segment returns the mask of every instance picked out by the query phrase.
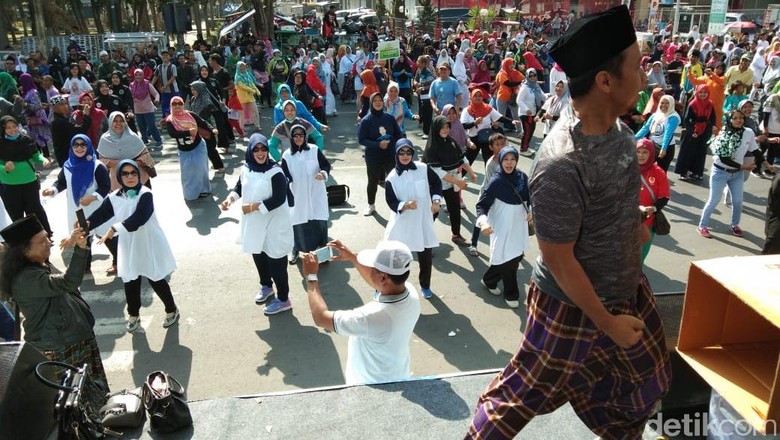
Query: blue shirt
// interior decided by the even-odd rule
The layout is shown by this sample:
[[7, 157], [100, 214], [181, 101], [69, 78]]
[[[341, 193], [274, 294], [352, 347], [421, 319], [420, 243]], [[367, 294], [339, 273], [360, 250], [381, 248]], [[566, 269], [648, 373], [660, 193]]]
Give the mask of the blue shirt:
[[445, 80], [437, 79], [432, 83], [430, 91], [431, 99], [435, 100], [436, 106], [440, 109], [444, 108], [447, 104], [451, 104], [457, 107], [456, 102], [456, 97], [462, 93], [459, 85], [456, 80], [449, 78]]

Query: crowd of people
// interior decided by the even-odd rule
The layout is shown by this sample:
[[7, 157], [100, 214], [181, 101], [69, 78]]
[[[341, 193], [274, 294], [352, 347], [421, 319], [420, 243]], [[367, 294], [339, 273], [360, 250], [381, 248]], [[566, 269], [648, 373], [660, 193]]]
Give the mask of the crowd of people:
[[[401, 36], [398, 57], [380, 60], [370, 42], [352, 47], [279, 49], [268, 38], [224, 40], [216, 47], [200, 43], [162, 50], [140, 46], [129, 59], [122, 49], [101, 53], [97, 64], [76, 52], [74, 63], [63, 62], [56, 49], [47, 63], [37, 55], [22, 73], [13, 58], [0, 75], [0, 148], [3, 218], [8, 246], [3, 255], [0, 294], [16, 301], [22, 312], [27, 340], [57, 359], [90, 359], [96, 372], [101, 370], [78, 289], [82, 275], [91, 270], [91, 241], [108, 246], [113, 258], [107, 272], [123, 279], [127, 305], [126, 331], [135, 332], [140, 322], [140, 279], [145, 276], [165, 306], [164, 328], [176, 324], [180, 315], [167, 280], [177, 264], [155, 215], [152, 184], [163, 135], [176, 144], [184, 200], [211, 200], [209, 160], [219, 175], [225, 169], [221, 154], [231, 154], [246, 139], [246, 152], [234, 188], [220, 205], [226, 211], [240, 200], [240, 245], [251, 255], [260, 279], [255, 301], [270, 316], [292, 309], [287, 267], [301, 260], [308, 283], [308, 301], [316, 324], [352, 338], [346, 376], [350, 383], [379, 381], [409, 376], [408, 341], [420, 312], [417, 288], [407, 280], [414, 252], [419, 264], [419, 290], [423, 298], [433, 297], [432, 252], [439, 244], [433, 225], [443, 209], [449, 218], [451, 241], [477, 257], [479, 234], [489, 236], [489, 267], [480, 281], [512, 309], [522, 305], [516, 272], [535, 230], [540, 251], [527, 299], [530, 333], [513, 362], [532, 369], [542, 356], [549, 356], [567, 367], [543, 373], [556, 386], [548, 402], [526, 402], [536, 412], [559, 404], [574, 391], [600, 386], [587, 380], [569, 384], [559, 373], [587, 367], [595, 343], [611, 357], [640, 342], [644, 348], [622, 362], [647, 368], [646, 387], [631, 388], [644, 399], [629, 420], [617, 420], [612, 428], [598, 426], [602, 412], [574, 407], [595, 433], [634, 429], [668, 387], [668, 365], [661, 326], [642, 266], [670, 197], [668, 169], [693, 185], [703, 179], [708, 148], [714, 156], [709, 176], [710, 194], [696, 230], [710, 239], [709, 218], [724, 196], [733, 210], [729, 232], [739, 237], [744, 182], [750, 175], [775, 177], [770, 195], [764, 253], [777, 253], [780, 239], [774, 159], [780, 154], [780, 39], [769, 34], [725, 40], [659, 35], [654, 45], [640, 47], [625, 8], [617, 8], [557, 27], [554, 44], [536, 27], [512, 35], [459, 29], [438, 42], [425, 35]], [[338, 241], [329, 241], [327, 187], [332, 166], [326, 157], [328, 118], [337, 118], [336, 99], [355, 103], [356, 119], [336, 119], [356, 126], [356, 138], [365, 151], [367, 216], [374, 215], [380, 185], [392, 215], [378, 248], [356, 254]], [[311, 252], [327, 246], [337, 249], [333, 261], [350, 261], [376, 291], [373, 302], [352, 311], [329, 312], [317, 284], [317, 261]], [[521, 429], [528, 415], [494, 404], [504, 396], [537, 386], [510, 364], [480, 399], [471, 434], [508, 429], [494, 420], [511, 416], [513, 429]], [[66, 191], [68, 224], [74, 224], [77, 208], [86, 211], [88, 230], [76, 229], [61, 246], [77, 248], [65, 275], [51, 275], [46, 251], [53, 233], [40, 200]], [[19, 278], [34, 276], [28, 264], [57, 280], [47, 298], [82, 315], [72, 338], [61, 341], [40, 333], [51, 331], [39, 317], [46, 303], [25, 289]], [[461, 235], [462, 190], [478, 181], [476, 167], [484, 174], [470, 240]], [[55, 184], [42, 190], [36, 166], [61, 166]], [[582, 344], [575, 360], [570, 353], [544, 351], [550, 337], [569, 347]], [[527, 173], [517, 167], [520, 155], [536, 148], [536, 167]], [[274, 126], [262, 136], [259, 111], [273, 107]], [[406, 136], [416, 121], [427, 144], [419, 150]], [[570, 326], [580, 333], [555, 334], [557, 326]], [[544, 124], [541, 146], [535, 138], [537, 124]], [[508, 144], [510, 136], [518, 136], [519, 149]], [[611, 23], [619, 36], [604, 34]], [[605, 186], [589, 179], [597, 174]]]

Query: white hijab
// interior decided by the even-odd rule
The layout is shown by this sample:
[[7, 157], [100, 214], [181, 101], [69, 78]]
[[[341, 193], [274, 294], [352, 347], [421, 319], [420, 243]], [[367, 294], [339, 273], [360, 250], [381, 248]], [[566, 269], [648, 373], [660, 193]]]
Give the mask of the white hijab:
[[453, 76], [461, 83], [467, 83], [468, 79], [467, 72], [464, 60], [465, 56], [464, 52], [460, 52], [456, 55], [456, 59], [452, 69]]
[[454, 68], [454, 62], [451, 57], [450, 57], [448, 52], [447, 49], [441, 49], [438, 60], [437, 61], [437, 68], [441, 66], [441, 65], [446, 62], [452, 67], [450, 68]]
[[[767, 65], [762, 81], [765, 87], [772, 82], [777, 80], [777, 78], [780, 78], [780, 56], [773, 56]], [[774, 67], [771, 65], [774, 64]]]
[[[658, 107], [656, 111], [653, 115], [653, 121], [654, 125], [664, 124], [669, 117], [676, 114], [673, 97], [669, 95], [664, 95], [659, 99], [659, 103]], [[661, 110], [661, 102], [666, 102], [669, 106], [667, 111], [665, 112]]]
[[759, 48], [754, 56], [750, 66], [754, 73], [754, 82], [756, 83], [760, 82], [764, 74], [767, 64], [765, 58], [765, 48]]

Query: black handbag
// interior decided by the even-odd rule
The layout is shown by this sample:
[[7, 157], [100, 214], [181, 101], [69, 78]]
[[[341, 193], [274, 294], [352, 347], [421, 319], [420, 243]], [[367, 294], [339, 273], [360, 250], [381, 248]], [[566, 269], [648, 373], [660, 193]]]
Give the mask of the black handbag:
[[143, 388], [140, 387], [133, 390], [123, 390], [119, 392], [110, 394], [107, 402], [99, 411], [104, 426], [111, 429], [136, 428], [142, 426], [146, 419], [146, 414], [142, 399]]
[[654, 220], [653, 225], [653, 229], [656, 235], [669, 235], [670, 231], [670, 224], [668, 220], [662, 211], [656, 211]]
[[328, 201], [328, 206], [337, 206], [345, 204], [349, 199], [350, 194], [350, 190], [348, 186], [343, 184], [341, 185], [331, 185], [326, 188]]
[[492, 134], [493, 134], [494, 130], [491, 128], [483, 128], [485, 129], [480, 129], [477, 133], [476, 139], [478, 143], [482, 145], [486, 145], [489, 143], [489, 139]]
[[[102, 386], [91, 379], [87, 372], [87, 363], [79, 368], [66, 363], [55, 361], [46, 361], [38, 364], [35, 369], [35, 376], [46, 385], [59, 390], [55, 403], [55, 413], [57, 421], [58, 440], [93, 439], [103, 438], [105, 433], [114, 434], [111, 430], [106, 430], [102, 423], [99, 410], [106, 402], [106, 391]], [[65, 369], [64, 376], [61, 384], [53, 383], [40, 372], [43, 367], [60, 367]]]
[[184, 388], [176, 379], [162, 371], [156, 371], [148, 375], [143, 386], [143, 403], [149, 417], [152, 430], [159, 433], [171, 433], [192, 425], [192, 417], [186, 399], [186, 393]]

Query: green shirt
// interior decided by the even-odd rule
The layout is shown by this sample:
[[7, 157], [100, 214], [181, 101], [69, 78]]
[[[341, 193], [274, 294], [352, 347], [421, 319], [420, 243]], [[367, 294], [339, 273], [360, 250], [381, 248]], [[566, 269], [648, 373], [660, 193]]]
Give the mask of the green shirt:
[[[14, 162], [15, 167], [11, 172], [6, 172], [4, 169], [0, 168], [0, 183], [7, 185], [21, 185], [30, 183], [39, 179], [32, 163], [35, 162], [41, 164], [45, 162], [40, 150], [34, 154], [30, 160]], [[6, 164], [0, 164], [3, 166]]]

